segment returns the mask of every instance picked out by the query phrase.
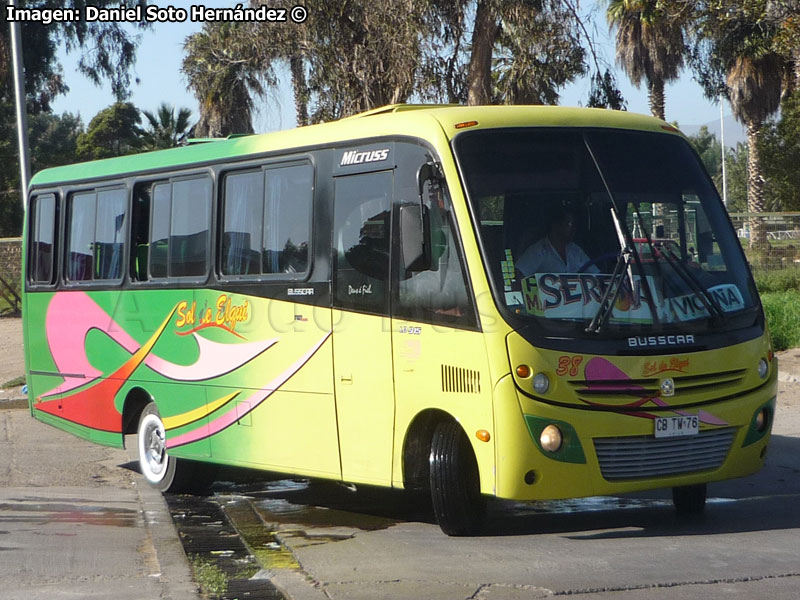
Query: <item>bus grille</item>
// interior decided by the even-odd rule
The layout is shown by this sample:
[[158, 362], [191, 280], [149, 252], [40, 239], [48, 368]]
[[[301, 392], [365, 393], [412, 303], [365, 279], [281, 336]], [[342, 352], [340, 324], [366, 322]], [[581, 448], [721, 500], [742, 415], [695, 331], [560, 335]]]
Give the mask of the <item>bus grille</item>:
[[[575, 391], [580, 399], [587, 402], [613, 402], [620, 398], [651, 397], [660, 395], [660, 379], [656, 378], [636, 379], [623, 378], [590, 381], [582, 380], [569, 380], [568, 382]], [[746, 374], [746, 369], [733, 370], [697, 375], [678, 376], [672, 377], [675, 387], [675, 399], [684, 402], [692, 401], [697, 394], [701, 394], [712, 390], [717, 394], [721, 394], [725, 390], [738, 388]]]
[[703, 431], [695, 436], [691, 436], [657, 439], [652, 436], [643, 436], [594, 439], [595, 449], [603, 477], [607, 480], [637, 479], [690, 473], [698, 471], [715, 469], [721, 466], [729, 451], [735, 432], [734, 427]]

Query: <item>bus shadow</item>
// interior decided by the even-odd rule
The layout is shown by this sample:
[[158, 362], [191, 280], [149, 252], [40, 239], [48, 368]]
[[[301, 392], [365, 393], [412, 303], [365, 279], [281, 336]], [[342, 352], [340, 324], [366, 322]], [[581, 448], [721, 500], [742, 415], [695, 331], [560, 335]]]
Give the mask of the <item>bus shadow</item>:
[[678, 515], [673, 509], [670, 489], [608, 497], [600, 497], [525, 504], [497, 501], [490, 512], [485, 531], [486, 535], [501, 535], [560, 534], [573, 539], [616, 539], [670, 536], [693, 536], [789, 529], [800, 528], [800, 511], [796, 509], [800, 495], [800, 437], [773, 436], [765, 466], [759, 473], [741, 479], [709, 484], [706, 511], [699, 515]]
[[[676, 513], [672, 504], [671, 491], [666, 489], [616, 496], [524, 503], [496, 500], [490, 501], [483, 536], [513, 536], [551, 534], [586, 540], [709, 535], [800, 528], [800, 511], [796, 508], [800, 499], [800, 438], [773, 435], [765, 466], [759, 473], [742, 479], [709, 484], [706, 511], [700, 515], [684, 516]], [[323, 480], [290, 479], [284, 475], [244, 469], [222, 468], [212, 494], [222, 498], [232, 495], [249, 497], [267, 521], [311, 527], [349, 527], [368, 530], [387, 528], [402, 522], [419, 522], [436, 525], [429, 498], [398, 490], [361, 486], [354, 490], [335, 482]], [[134, 461], [119, 466], [139, 473], [138, 463]]]

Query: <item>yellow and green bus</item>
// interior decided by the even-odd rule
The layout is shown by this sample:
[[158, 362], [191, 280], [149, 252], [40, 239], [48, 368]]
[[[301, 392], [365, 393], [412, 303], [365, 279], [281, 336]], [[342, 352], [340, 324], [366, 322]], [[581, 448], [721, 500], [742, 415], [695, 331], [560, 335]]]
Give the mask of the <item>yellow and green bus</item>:
[[49, 169], [36, 174], [30, 186], [25, 233], [24, 330], [31, 415], [96, 443], [122, 447], [127, 434], [138, 433], [139, 464], [146, 481], [162, 490], [190, 489], [208, 481], [216, 464], [430, 493], [437, 522], [450, 535], [472, 534], [481, 526], [487, 497], [531, 501], [671, 488], [678, 512], [697, 512], [705, 507], [706, 483], [755, 473], [764, 463], [775, 408], [777, 369], [757, 291], [729, 218], [698, 157], [678, 130], [653, 118], [613, 111], [548, 107], [480, 107], [395, 105], [333, 122], [283, 132], [193, 143], [186, 147]]

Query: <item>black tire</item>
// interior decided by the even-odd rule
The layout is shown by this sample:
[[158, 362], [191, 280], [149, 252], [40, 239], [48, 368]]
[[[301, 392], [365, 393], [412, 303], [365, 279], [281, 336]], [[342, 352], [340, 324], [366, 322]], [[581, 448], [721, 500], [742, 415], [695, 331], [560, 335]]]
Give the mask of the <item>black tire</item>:
[[430, 478], [431, 496], [435, 517], [443, 532], [451, 536], [474, 535], [480, 531], [486, 513], [486, 500], [480, 493], [479, 473], [476, 460], [467, 436], [456, 422], [447, 421], [437, 424], [433, 434], [430, 457]]
[[673, 503], [678, 514], [685, 515], [698, 515], [703, 513], [705, 507], [707, 496], [707, 488], [706, 484], [698, 484], [689, 486], [675, 487], [672, 489], [673, 499]]
[[205, 493], [213, 482], [217, 470], [214, 465], [180, 459], [168, 455], [165, 440], [165, 429], [155, 403], [151, 402], [142, 411], [137, 429], [137, 441], [139, 469], [149, 484], [162, 492], [172, 492]]

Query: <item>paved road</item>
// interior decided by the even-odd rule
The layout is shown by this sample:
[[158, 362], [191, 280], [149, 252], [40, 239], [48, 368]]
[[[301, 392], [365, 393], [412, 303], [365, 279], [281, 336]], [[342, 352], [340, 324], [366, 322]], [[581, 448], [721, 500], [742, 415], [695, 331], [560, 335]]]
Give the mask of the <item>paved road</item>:
[[278, 482], [261, 490], [247, 490], [218, 496], [220, 503], [245, 502], [256, 509], [265, 523], [294, 554], [310, 584], [292, 594], [297, 598], [360, 599], [403, 598], [511, 600], [569, 594], [588, 599], [772, 598], [796, 600], [800, 595], [800, 387], [800, 383], [781, 382], [775, 434], [765, 470], [753, 477], [711, 485], [706, 516], [692, 520], [677, 518], [666, 492], [529, 505], [496, 503], [491, 510], [490, 535], [470, 539], [445, 537], [427, 514], [399, 508], [397, 495], [376, 491], [353, 494], [322, 483], [308, 487], [300, 483]]
[[127, 452], [93, 445], [33, 420], [25, 409], [0, 410], [0, 587], [0, 600], [50, 600], [63, 598], [133, 600], [156, 598], [175, 600], [197, 600], [198, 596], [181, 546], [161, 495], [141, 484], [130, 470]]

